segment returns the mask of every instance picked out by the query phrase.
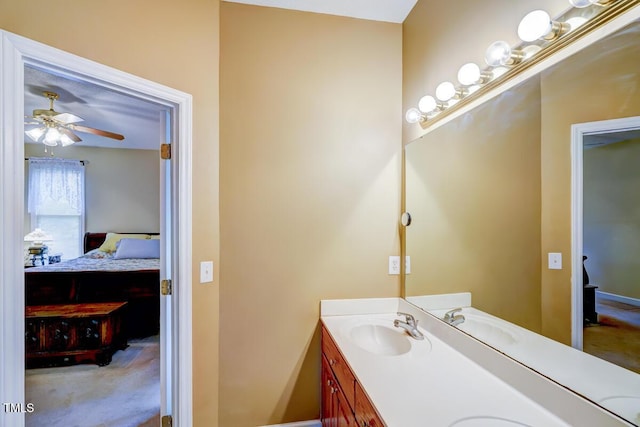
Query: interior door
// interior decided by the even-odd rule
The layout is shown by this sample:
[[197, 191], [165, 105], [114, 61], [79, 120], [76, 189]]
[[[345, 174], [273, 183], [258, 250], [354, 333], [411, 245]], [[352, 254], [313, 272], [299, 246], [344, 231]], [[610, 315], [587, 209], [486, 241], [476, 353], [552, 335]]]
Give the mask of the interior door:
[[[161, 251], [160, 276], [161, 280], [172, 281], [172, 249], [173, 233], [172, 220], [173, 216], [172, 207], [172, 187], [173, 183], [171, 159], [166, 156], [167, 151], [161, 148], [160, 153], [160, 217]], [[173, 346], [172, 339], [172, 297], [170, 293], [165, 295], [166, 287], [162, 293], [160, 300], [160, 356], [161, 394], [160, 411], [161, 417], [172, 415], [172, 350]], [[171, 113], [167, 111], [161, 114], [161, 124], [163, 128], [164, 140], [161, 144], [166, 144], [173, 139], [173, 129]]]

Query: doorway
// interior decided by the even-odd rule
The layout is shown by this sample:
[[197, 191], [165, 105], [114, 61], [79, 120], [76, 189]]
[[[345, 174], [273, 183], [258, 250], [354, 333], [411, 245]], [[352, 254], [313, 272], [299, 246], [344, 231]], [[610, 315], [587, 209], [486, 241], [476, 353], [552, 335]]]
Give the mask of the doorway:
[[191, 249], [191, 96], [175, 90], [0, 30], [0, 44], [3, 61], [0, 76], [0, 153], [0, 199], [3, 207], [0, 219], [0, 232], [3, 236], [0, 246], [0, 292], [2, 299], [0, 338], [5, 349], [0, 356], [1, 375], [0, 392], [3, 402], [7, 402], [3, 416], [11, 425], [24, 426], [25, 412], [38, 409], [24, 399], [25, 363], [24, 341], [25, 325], [24, 311], [25, 295], [22, 242], [24, 226], [24, 96], [23, 92], [25, 67], [35, 67], [48, 72], [87, 82], [111, 91], [115, 91], [162, 105], [168, 113], [165, 119], [174, 154], [160, 173], [167, 182], [168, 191], [161, 199], [162, 210], [161, 233], [172, 237], [161, 241], [161, 259], [169, 261], [161, 267], [161, 278], [172, 280], [173, 294], [160, 299], [161, 331], [166, 331], [166, 337], [160, 340], [161, 376], [161, 415], [172, 418], [176, 425], [191, 425], [191, 293], [190, 289]]
[[573, 165], [572, 196], [572, 252], [573, 302], [572, 341], [573, 347], [637, 372], [637, 352], [633, 350], [633, 339], [637, 349], [640, 344], [640, 303], [639, 292], [632, 277], [637, 276], [633, 265], [640, 253], [635, 245], [640, 228], [640, 224], [633, 220], [633, 212], [638, 204], [636, 191], [628, 192], [625, 188], [635, 180], [635, 167], [627, 168], [625, 164], [638, 158], [640, 143], [640, 116], [572, 125], [572, 153]]

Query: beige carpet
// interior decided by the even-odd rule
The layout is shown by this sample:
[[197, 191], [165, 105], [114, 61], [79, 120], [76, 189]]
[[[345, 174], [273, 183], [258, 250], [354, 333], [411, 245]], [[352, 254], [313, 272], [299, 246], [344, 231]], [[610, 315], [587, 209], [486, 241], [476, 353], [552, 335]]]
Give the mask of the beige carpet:
[[597, 357], [601, 358], [635, 372], [640, 373], [640, 307], [604, 299], [597, 300], [598, 323], [584, 328], [583, 343], [584, 351]]
[[159, 426], [160, 388], [159, 336], [137, 340], [131, 340], [127, 349], [116, 352], [110, 365], [102, 367], [95, 365], [78, 365], [74, 366], [37, 369], [27, 369], [25, 377], [26, 402], [33, 402], [36, 411], [26, 415], [26, 427], [124, 427]]

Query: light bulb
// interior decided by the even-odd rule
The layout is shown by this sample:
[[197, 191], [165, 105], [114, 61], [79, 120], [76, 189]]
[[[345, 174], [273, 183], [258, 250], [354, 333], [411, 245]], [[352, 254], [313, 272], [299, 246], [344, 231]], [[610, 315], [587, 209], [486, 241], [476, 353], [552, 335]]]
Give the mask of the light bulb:
[[589, 6], [594, 3], [595, 2], [593, 2], [589, 0], [569, 0], [570, 4], [575, 7], [578, 8], [584, 8]]
[[46, 145], [52, 146], [56, 146], [57, 145], [60, 138], [60, 133], [57, 129], [53, 128], [49, 128], [46, 133], [44, 138], [42, 142]]
[[496, 41], [490, 45], [485, 54], [485, 60], [488, 65], [494, 67], [503, 65], [512, 65], [518, 63], [522, 58], [522, 52], [516, 50], [512, 50], [508, 43], [503, 41]]
[[444, 102], [448, 101], [455, 96], [456, 90], [452, 82], [443, 82], [439, 84], [436, 88], [435, 94], [437, 99]]
[[477, 64], [473, 63], [467, 63], [462, 66], [459, 70], [457, 76], [458, 80], [461, 84], [466, 86], [475, 84], [480, 78], [481, 73], [480, 68]]
[[518, 27], [518, 35], [520, 39], [526, 42], [531, 42], [546, 37], [552, 30], [552, 21], [550, 15], [546, 12], [542, 10], [534, 10], [523, 17]]
[[413, 107], [406, 111], [405, 118], [408, 123], [417, 123], [423, 120], [423, 116], [420, 111], [417, 108]]
[[429, 95], [427, 95], [422, 97], [419, 101], [418, 106], [419, 110], [423, 112], [424, 113], [429, 113], [437, 109], [438, 105], [438, 104], [434, 97]]
[[36, 128], [26, 131], [25, 130], [25, 134], [31, 138], [34, 142], [38, 142], [38, 141], [42, 136], [45, 132], [45, 128], [40, 127], [42, 128]]
[[60, 141], [61, 145], [64, 147], [74, 144], [75, 142], [65, 134], [61, 134]]
[[578, 8], [585, 8], [589, 6], [594, 5], [604, 6], [616, 0], [569, 0], [570, 4], [575, 7]]
[[506, 42], [502, 41], [497, 41], [492, 44], [488, 48], [485, 55], [485, 59], [486, 63], [490, 66], [496, 66], [503, 65], [510, 58], [511, 50], [510, 46]]

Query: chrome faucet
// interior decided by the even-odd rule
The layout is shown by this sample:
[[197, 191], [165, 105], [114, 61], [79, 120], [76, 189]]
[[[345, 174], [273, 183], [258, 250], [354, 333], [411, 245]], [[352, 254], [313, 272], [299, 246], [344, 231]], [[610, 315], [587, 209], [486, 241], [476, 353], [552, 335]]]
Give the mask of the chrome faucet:
[[456, 315], [455, 313], [459, 312], [463, 309], [461, 308], [456, 308], [445, 313], [444, 317], [444, 321], [449, 324], [455, 326], [465, 321], [465, 317], [462, 315]]
[[405, 316], [405, 322], [398, 319], [394, 319], [394, 326], [397, 327], [403, 328], [409, 335], [415, 339], [419, 340], [423, 340], [424, 336], [417, 328], [418, 321], [411, 314], [400, 312], [396, 313], [400, 316]]

